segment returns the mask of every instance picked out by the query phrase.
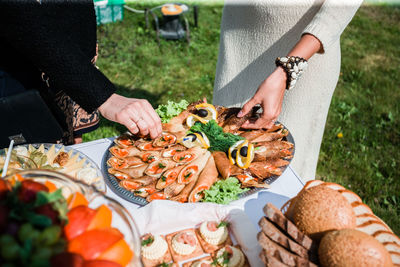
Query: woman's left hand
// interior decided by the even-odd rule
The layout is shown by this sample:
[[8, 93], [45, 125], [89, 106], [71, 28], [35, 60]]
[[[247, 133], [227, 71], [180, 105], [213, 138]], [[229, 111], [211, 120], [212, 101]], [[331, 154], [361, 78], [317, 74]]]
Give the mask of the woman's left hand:
[[277, 119], [281, 111], [284, 94], [286, 86], [286, 81], [287, 77], [285, 71], [279, 66], [267, 79], [262, 82], [254, 96], [245, 104], [240, 112], [239, 111], [238, 117], [242, 117], [252, 110], [255, 105], [260, 104], [263, 110], [262, 114], [255, 122], [247, 121], [242, 125], [242, 128], [249, 129], [258, 129], [265, 128], [267, 129], [272, 127]]

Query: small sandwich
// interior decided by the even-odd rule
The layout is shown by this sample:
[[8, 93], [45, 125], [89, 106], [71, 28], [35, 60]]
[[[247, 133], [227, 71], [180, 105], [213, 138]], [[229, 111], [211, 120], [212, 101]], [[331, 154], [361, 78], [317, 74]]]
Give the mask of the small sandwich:
[[157, 235], [147, 234], [142, 237], [141, 248], [142, 262], [145, 267], [156, 266], [162, 265], [166, 262], [172, 261], [171, 255], [168, 248], [168, 245], [163, 236]]
[[230, 245], [233, 243], [229, 237], [228, 230], [228, 223], [223, 221], [219, 222], [213, 221], [204, 221], [196, 231], [198, 235], [200, 243], [203, 249], [207, 253], [212, 253], [226, 245]]
[[171, 250], [172, 257], [174, 262], [178, 262], [182, 261], [199, 256], [204, 253], [200, 245], [195, 233], [193, 229], [184, 230], [174, 233], [167, 235], [167, 241], [170, 246]]
[[218, 250], [215, 256], [216, 263], [221, 267], [241, 267], [245, 266], [246, 260], [244, 255], [242, 251], [239, 249], [233, 246], [228, 245]]

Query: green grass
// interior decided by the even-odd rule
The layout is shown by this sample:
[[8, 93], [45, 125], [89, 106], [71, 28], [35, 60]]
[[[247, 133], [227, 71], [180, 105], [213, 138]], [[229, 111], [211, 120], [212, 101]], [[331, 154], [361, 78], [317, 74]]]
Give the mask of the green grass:
[[[397, 234], [400, 234], [400, 94], [400, 8], [392, 6], [362, 6], [342, 36], [342, 73], [330, 108], [319, 160], [317, 178], [339, 183], [360, 195], [376, 214], [385, 220]], [[146, 98], [155, 106], [170, 99], [175, 100], [186, 99], [191, 102], [204, 96], [211, 99], [219, 42], [219, 30], [222, 6], [200, 6], [199, 29], [192, 28], [192, 41], [189, 46], [185, 41], [168, 42], [162, 40], [159, 47], [155, 40], [155, 31], [145, 29], [144, 15], [127, 13], [123, 22], [98, 27], [98, 36], [100, 47], [98, 66], [117, 86], [120, 93], [131, 97]], [[124, 127], [103, 120], [99, 129], [83, 137], [85, 141], [116, 135], [124, 131]], [[134, 3], [135, 9], [144, 7]], [[342, 133], [344, 138], [338, 138], [337, 133]]]

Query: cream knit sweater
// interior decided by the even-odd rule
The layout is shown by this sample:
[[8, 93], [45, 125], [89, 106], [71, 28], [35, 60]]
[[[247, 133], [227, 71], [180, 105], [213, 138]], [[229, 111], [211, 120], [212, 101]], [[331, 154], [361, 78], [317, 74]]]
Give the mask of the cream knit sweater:
[[340, 71], [340, 35], [348, 24], [361, 4], [362, 0], [256, 0], [242, 1], [226, 0], [222, 18], [219, 54], [214, 87], [213, 104], [229, 106], [241, 106], [252, 97], [261, 83], [275, 68], [275, 57], [287, 55], [304, 33], [309, 33], [317, 37], [322, 43], [324, 52], [313, 56], [309, 61], [309, 67], [292, 90], [286, 92], [281, 113], [278, 120], [288, 127], [295, 139], [295, 156], [291, 165], [298, 174], [306, 181], [315, 178], [316, 167], [327, 115], [332, 95], [336, 86]]

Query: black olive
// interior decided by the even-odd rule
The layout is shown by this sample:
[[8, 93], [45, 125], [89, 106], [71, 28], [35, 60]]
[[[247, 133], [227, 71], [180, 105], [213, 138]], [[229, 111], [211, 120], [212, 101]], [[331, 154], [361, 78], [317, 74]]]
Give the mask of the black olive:
[[236, 159], [237, 153], [237, 149], [234, 149], [231, 153], [232, 158], [235, 159]]
[[191, 137], [191, 140], [192, 142], [196, 140], [197, 138], [195, 134], [193, 133], [189, 134], [188, 133], [187, 137]]
[[208, 113], [208, 111], [204, 109], [199, 109], [197, 112], [198, 116], [202, 117], [204, 117], [202, 118], [207, 117]]
[[243, 157], [247, 157], [248, 153], [248, 146], [243, 146], [240, 150], [240, 155]]

